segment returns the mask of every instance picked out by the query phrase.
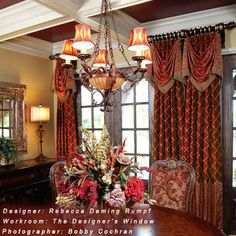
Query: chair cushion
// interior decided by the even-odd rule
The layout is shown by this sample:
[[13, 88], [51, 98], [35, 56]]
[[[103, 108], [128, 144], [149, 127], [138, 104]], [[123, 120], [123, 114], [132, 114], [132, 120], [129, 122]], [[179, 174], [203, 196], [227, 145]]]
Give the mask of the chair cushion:
[[153, 171], [152, 180], [153, 196], [159, 206], [168, 207], [174, 209], [185, 211], [188, 191], [190, 179], [190, 172], [187, 168], [183, 167], [182, 166], [176, 169], [169, 169], [165, 166], [159, 166]]

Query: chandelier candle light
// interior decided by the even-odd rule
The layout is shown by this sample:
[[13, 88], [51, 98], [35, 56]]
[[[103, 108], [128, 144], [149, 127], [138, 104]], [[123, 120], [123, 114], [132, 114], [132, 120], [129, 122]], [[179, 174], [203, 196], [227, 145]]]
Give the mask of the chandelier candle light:
[[38, 122], [38, 128], [36, 131], [39, 138], [40, 146], [40, 152], [39, 156], [34, 159], [37, 161], [43, 161], [47, 160], [47, 158], [43, 153], [42, 146], [43, 140], [43, 136], [45, 132], [45, 131], [43, 128], [43, 123], [49, 121], [50, 119], [50, 111], [49, 107], [44, 107], [41, 105], [37, 106], [32, 106], [31, 109], [31, 122]]
[[[146, 71], [146, 64], [150, 64], [151, 60], [148, 41], [147, 40], [147, 30], [142, 27], [138, 27], [131, 30], [130, 39], [128, 50], [135, 51], [136, 55], [131, 58], [138, 64], [132, 73], [126, 74], [116, 67], [112, 45], [111, 30], [111, 24], [115, 35], [119, 50], [127, 64], [127, 68], [131, 66], [124, 52], [124, 48], [120, 41], [112, 11], [110, 0], [102, 0], [101, 7], [101, 11], [99, 19], [99, 23], [97, 36], [95, 45], [93, 42], [91, 35], [91, 26], [84, 24], [79, 24], [75, 26], [75, 36], [74, 40], [65, 40], [63, 52], [58, 56], [66, 60], [64, 65], [66, 69], [71, 65], [70, 61], [80, 59], [82, 68], [80, 70], [79, 76], [78, 78], [82, 84], [91, 92], [94, 88], [100, 92], [103, 97], [102, 102], [94, 105], [103, 107], [102, 111], [111, 111], [112, 103], [110, 100], [110, 94], [113, 94], [115, 90], [119, 89], [125, 81], [129, 81], [133, 83], [139, 82], [143, 78]], [[102, 33], [102, 28], [104, 28], [104, 36], [105, 44], [104, 48], [100, 48], [100, 45]], [[86, 50], [94, 48], [94, 51], [92, 55]], [[90, 67], [87, 62], [92, 62]], [[76, 48], [79, 52], [77, 54]]]

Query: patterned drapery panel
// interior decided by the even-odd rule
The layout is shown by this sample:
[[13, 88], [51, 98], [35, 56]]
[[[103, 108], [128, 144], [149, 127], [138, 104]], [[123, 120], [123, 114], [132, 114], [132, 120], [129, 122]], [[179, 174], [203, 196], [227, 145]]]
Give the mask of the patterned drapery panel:
[[220, 117], [221, 113], [220, 108], [220, 93], [222, 70], [222, 64], [220, 44], [220, 34], [207, 34], [186, 39], [184, 48], [183, 69], [183, 74], [187, 79], [185, 95], [185, 116], [184, 135], [182, 149], [182, 158], [190, 163], [195, 169], [197, 178], [192, 213], [217, 226], [221, 229], [223, 225], [223, 210], [222, 175], [221, 142], [221, 130]]
[[[192, 210], [192, 213], [217, 226], [222, 229], [223, 212], [222, 176], [221, 142], [220, 107], [220, 92], [222, 73], [223, 69], [222, 64], [220, 34], [216, 33], [209, 33], [201, 35], [194, 36], [184, 40], [184, 50], [182, 54], [180, 46], [180, 54], [184, 58], [179, 60], [182, 65], [182, 79], [178, 79], [179, 71], [180, 66], [170, 67], [173, 63], [173, 58], [180, 58], [172, 51], [177, 40], [168, 44], [164, 41], [158, 42], [151, 46], [153, 59], [154, 60], [152, 70], [156, 84], [155, 90], [154, 111], [153, 150], [153, 161], [174, 157], [178, 159], [187, 161], [195, 168], [197, 179]], [[161, 42], [165, 45], [172, 45], [173, 47], [161, 47]], [[163, 63], [161, 56], [165, 56]], [[167, 89], [163, 89], [163, 87], [167, 86]]]
[[172, 157], [180, 159], [181, 149], [181, 145], [183, 137], [184, 113], [184, 90], [183, 86], [179, 81], [175, 81], [173, 86], [168, 92], [164, 94], [158, 89], [158, 84], [155, 89], [154, 106], [154, 114], [153, 137], [153, 152], [152, 150], [153, 163], [157, 160], [163, 160]]
[[75, 151], [76, 145], [76, 135], [75, 120], [74, 101], [74, 97], [75, 87], [73, 79], [73, 68], [69, 69], [67, 76], [61, 65], [64, 61], [62, 59], [58, 59], [57, 62], [55, 76], [55, 90], [58, 96], [57, 111], [57, 159], [64, 159], [64, 157], [69, 155], [71, 152]]

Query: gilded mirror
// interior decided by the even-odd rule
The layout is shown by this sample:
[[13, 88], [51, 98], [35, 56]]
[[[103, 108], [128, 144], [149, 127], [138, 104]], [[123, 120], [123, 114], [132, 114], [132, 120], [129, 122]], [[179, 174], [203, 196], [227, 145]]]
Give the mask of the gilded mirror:
[[13, 138], [16, 142], [17, 146], [17, 150], [19, 154], [26, 153], [27, 151], [25, 125], [25, 101], [24, 103], [26, 87], [25, 85], [15, 84], [0, 82], [0, 137]]

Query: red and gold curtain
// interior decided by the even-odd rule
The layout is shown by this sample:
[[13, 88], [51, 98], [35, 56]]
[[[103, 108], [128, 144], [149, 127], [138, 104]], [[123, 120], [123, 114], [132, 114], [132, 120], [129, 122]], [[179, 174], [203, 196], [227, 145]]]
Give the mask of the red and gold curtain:
[[75, 86], [73, 78], [73, 70], [74, 69], [70, 68], [67, 76], [61, 65], [65, 62], [61, 59], [58, 59], [57, 62], [55, 74], [55, 90], [57, 94], [58, 98], [57, 107], [57, 159], [63, 159], [71, 153], [71, 152], [75, 151], [76, 145], [76, 130], [75, 123], [74, 98]]
[[167, 159], [171, 157], [179, 158], [181, 145], [183, 136], [183, 120], [184, 112], [183, 108], [184, 103], [183, 100], [184, 91], [182, 83], [181, 68], [181, 44], [179, 40], [174, 40], [170, 41], [165, 41], [157, 42], [151, 46], [151, 50], [153, 62], [152, 70], [153, 72], [155, 84], [154, 113], [153, 140], [153, 161], [163, 159]]
[[222, 73], [222, 62], [220, 36], [219, 34], [205, 34], [186, 39], [184, 44], [183, 71], [183, 75], [187, 80], [185, 96], [185, 116], [184, 135], [182, 149], [182, 159], [186, 160], [195, 168], [197, 179], [194, 198], [192, 213], [217, 226], [222, 229], [223, 223], [223, 207], [222, 172], [221, 145], [220, 103], [220, 92]]
[[157, 42], [152, 44], [151, 48], [153, 63], [152, 72], [154, 76], [155, 86], [154, 115], [153, 140], [153, 161], [174, 157], [188, 162], [196, 169], [197, 180], [192, 209], [192, 213], [217, 226], [222, 229], [223, 210], [222, 176], [221, 142], [220, 107], [220, 92], [222, 73], [222, 64], [220, 34], [216, 33], [206, 33], [208, 34], [193, 36], [184, 40], [184, 48], [182, 52], [179, 40], [174, 40]]

